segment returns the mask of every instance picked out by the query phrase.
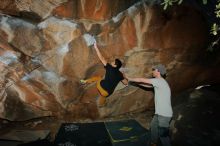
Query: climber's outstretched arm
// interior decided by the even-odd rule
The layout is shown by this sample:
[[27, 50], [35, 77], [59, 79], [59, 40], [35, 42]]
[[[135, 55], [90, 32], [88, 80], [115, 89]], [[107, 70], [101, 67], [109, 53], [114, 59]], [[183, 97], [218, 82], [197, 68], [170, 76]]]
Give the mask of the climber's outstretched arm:
[[98, 48], [96, 43], [94, 43], [94, 47], [98, 56], [100, 60], [103, 64], [105, 67], [107, 63], [107, 61], [106, 60], [101, 53]]

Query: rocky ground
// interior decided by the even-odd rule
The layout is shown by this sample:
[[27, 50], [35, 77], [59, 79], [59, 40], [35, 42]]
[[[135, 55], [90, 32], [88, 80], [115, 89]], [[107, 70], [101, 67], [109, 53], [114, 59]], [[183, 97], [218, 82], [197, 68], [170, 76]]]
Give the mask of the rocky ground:
[[63, 119], [58, 119], [55, 117], [46, 117], [38, 118], [26, 121], [23, 121], [13, 122], [1, 119], [0, 124], [0, 136], [5, 134], [11, 131], [12, 130], [50, 130], [51, 133], [50, 134], [51, 139], [49, 140], [53, 141], [62, 123], [71, 123], [69, 122], [78, 123], [85, 123], [105, 121], [125, 120], [128, 119], [135, 119], [144, 127], [148, 129], [150, 121], [152, 116], [153, 110], [149, 110], [151, 111], [147, 111], [139, 113], [128, 113], [128, 114], [115, 117], [107, 118], [96, 121], [90, 119], [76, 120], [69, 118], [67, 119], [69, 120]]

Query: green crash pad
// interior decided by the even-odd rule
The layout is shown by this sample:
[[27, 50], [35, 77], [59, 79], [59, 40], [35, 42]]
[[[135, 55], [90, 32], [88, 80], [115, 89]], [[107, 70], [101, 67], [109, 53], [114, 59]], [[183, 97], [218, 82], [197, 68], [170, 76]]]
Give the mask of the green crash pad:
[[136, 120], [132, 119], [130, 120], [116, 121], [110, 122], [106, 122], [105, 125], [108, 132], [111, 140], [114, 146], [125, 146], [123, 145], [130, 146], [136, 145], [141, 146], [146, 146], [148, 139], [148, 130], [141, 126]]
[[56, 136], [54, 144], [58, 145], [63, 145], [84, 146], [147, 146], [148, 136], [148, 131], [144, 128], [135, 120], [126, 120], [124, 121], [103, 122], [87, 123], [66, 123], [62, 124], [58, 133]]

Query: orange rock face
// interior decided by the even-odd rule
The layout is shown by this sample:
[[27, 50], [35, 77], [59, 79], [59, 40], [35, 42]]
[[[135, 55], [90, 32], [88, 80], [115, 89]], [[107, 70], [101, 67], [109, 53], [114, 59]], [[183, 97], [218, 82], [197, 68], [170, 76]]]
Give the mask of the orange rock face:
[[[167, 67], [168, 73], [167, 79], [174, 95], [186, 89], [202, 84], [219, 83], [220, 79], [218, 78], [219, 66], [219, 59], [216, 54], [207, 53], [206, 50], [208, 39], [208, 30], [205, 20], [199, 12], [191, 7], [185, 6], [174, 7], [166, 11], [155, 5], [151, 5], [147, 2], [137, 2], [136, 4], [134, 0], [118, 0], [114, 1], [106, 0], [101, 1], [97, 0], [57, 0], [52, 2], [49, 0], [42, 2], [42, 7], [39, 7], [39, 2], [31, 3], [23, 0], [23, 3], [8, 1], [0, 2], [1, 13], [19, 16], [0, 15], [0, 71], [1, 69], [0, 78], [1, 83], [0, 96], [0, 117], [12, 120], [23, 120], [43, 116], [55, 116], [66, 119], [96, 119], [104, 117], [108, 117], [136, 111], [142, 111], [152, 106], [153, 96], [152, 91], [146, 91], [132, 86], [126, 87], [120, 83], [113, 94], [107, 98], [107, 105], [103, 108], [97, 108], [96, 99], [99, 95], [95, 83], [84, 86], [79, 83], [80, 79], [84, 79], [94, 76], [103, 76], [105, 72], [103, 65], [101, 64], [93, 47], [88, 45], [88, 35], [95, 35], [96, 40], [102, 54], [109, 62], [117, 58], [123, 61], [123, 71], [127, 76], [136, 77], [142, 77], [151, 76], [151, 67], [158, 63], [162, 63]], [[36, 21], [20, 15], [27, 8], [32, 8], [27, 11], [29, 15], [37, 16], [41, 18]], [[13, 8], [6, 7], [9, 3], [13, 3]]]
[[132, 5], [138, 1], [136, 0], [113, 0], [115, 1], [109, 0], [68, 0], [68, 1], [64, 3], [55, 9], [54, 8], [53, 15], [57, 16], [62, 17], [73, 19], [85, 19], [101, 21], [111, 19], [111, 17], [115, 16], [119, 13], [125, 10]]

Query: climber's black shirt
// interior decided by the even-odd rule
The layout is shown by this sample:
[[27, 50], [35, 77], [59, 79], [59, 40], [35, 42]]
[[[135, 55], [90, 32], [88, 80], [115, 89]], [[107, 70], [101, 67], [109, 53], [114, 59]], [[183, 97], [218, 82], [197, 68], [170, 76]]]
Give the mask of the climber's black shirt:
[[108, 62], [105, 67], [104, 65], [104, 67], [106, 71], [104, 79], [101, 82], [101, 84], [102, 88], [106, 90], [109, 94], [110, 96], [113, 93], [117, 85], [120, 81], [124, 79], [123, 75], [119, 70], [118, 68], [112, 67]]

